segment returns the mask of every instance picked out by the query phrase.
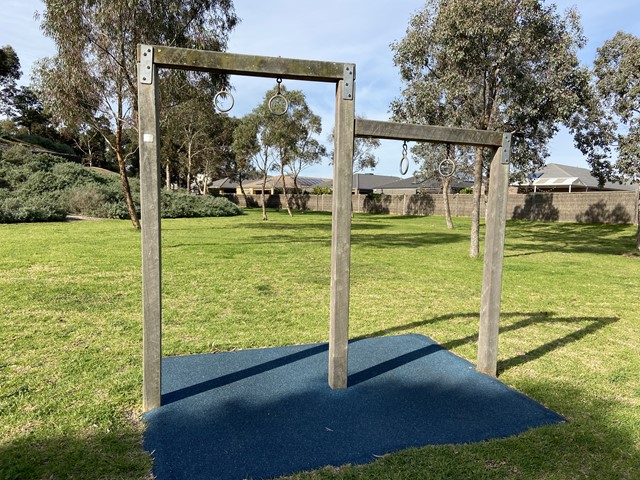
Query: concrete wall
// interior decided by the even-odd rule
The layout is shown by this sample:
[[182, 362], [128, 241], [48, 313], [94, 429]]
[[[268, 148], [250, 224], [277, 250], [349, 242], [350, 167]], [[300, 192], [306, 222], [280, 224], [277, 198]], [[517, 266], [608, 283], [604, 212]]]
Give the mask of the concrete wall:
[[[587, 193], [556, 193], [510, 194], [508, 198], [508, 218], [520, 220], [556, 222], [601, 223], [614, 224], [638, 224], [638, 192], [589, 192]], [[364, 195], [352, 195], [353, 212], [404, 215], [429, 215], [444, 216], [444, 211], [442, 194], [423, 194], [421, 195], [378, 195], [371, 197]], [[331, 211], [332, 195], [305, 195], [298, 206], [294, 200], [290, 198], [290, 207], [315, 211]], [[452, 216], [470, 217], [472, 208], [472, 195], [464, 194], [449, 195]], [[268, 195], [267, 200], [267, 208], [285, 208], [285, 195]], [[250, 207], [260, 207], [260, 195], [248, 195]], [[233, 201], [243, 207], [247, 206], [242, 195], [226, 195]]]

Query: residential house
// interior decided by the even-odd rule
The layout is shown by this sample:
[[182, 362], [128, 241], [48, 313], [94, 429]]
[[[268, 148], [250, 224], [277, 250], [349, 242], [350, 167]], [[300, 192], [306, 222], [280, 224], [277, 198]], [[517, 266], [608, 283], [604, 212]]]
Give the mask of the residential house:
[[[401, 178], [394, 176], [390, 176], [376, 175], [372, 173], [357, 173], [353, 175], [352, 186], [352, 193], [357, 194], [363, 194], [374, 193], [375, 189], [382, 185], [399, 180]], [[322, 185], [324, 187], [333, 188], [333, 180], [329, 180]]]
[[[296, 183], [298, 188], [304, 192], [311, 192], [314, 187], [326, 184], [329, 180], [325, 178], [307, 177], [298, 176], [294, 181], [294, 176], [288, 175], [284, 177], [284, 186], [287, 191], [294, 191]], [[283, 191], [282, 177], [278, 175], [276, 176], [269, 176], [265, 185], [265, 194], [275, 194]], [[263, 184], [262, 178], [243, 183], [244, 190], [248, 194], [259, 194], [262, 192]], [[239, 186], [238, 187], [236, 193], [241, 193]]]
[[[428, 193], [435, 194], [442, 193], [442, 184], [437, 178], [419, 179], [414, 176], [406, 178], [400, 179], [393, 182], [382, 185], [374, 189], [374, 193], [380, 193], [390, 195], [412, 195], [420, 193]], [[464, 188], [473, 188], [473, 182], [464, 181], [453, 179], [450, 188], [451, 193], [458, 193]]]
[[636, 190], [637, 186], [608, 182], [600, 189], [597, 179], [592, 176], [589, 169], [558, 164], [554, 163], [550, 163], [540, 170], [530, 175], [523, 181], [512, 186], [512, 190], [517, 190], [517, 193], [554, 192], [577, 192], [600, 191], [604, 190], [613, 191], [632, 191]]

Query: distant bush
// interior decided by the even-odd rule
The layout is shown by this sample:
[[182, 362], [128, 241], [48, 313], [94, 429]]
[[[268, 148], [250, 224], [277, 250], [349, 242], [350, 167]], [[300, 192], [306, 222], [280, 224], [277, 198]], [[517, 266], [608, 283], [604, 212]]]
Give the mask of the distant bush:
[[30, 144], [39, 146], [52, 151], [72, 156], [77, 155], [73, 148], [66, 144], [55, 142], [48, 138], [37, 135], [19, 134], [14, 137], [17, 139]]
[[11, 197], [0, 200], [0, 223], [37, 222], [56, 221], [60, 221], [64, 220], [67, 214], [66, 210], [59, 202], [58, 198], [53, 195], [41, 195], [43, 196], [21, 197]]
[[161, 195], [161, 217], [166, 218], [209, 217], [233, 216], [242, 214], [242, 210], [236, 205], [224, 197], [216, 197], [204, 195], [194, 195], [182, 192], [162, 190]]
[[463, 188], [457, 193], [462, 194], [472, 194], [474, 189], [466, 187], [464, 188]]
[[[63, 220], [67, 213], [103, 218], [128, 219], [129, 215], [122, 191], [121, 181], [118, 175], [104, 175], [85, 168], [78, 164], [47, 154], [34, 154], [24, 147], [14, 147], [0, 154], [0, 223], [56, 221]], [[189, 217], [230, 216], [242, 214], [241, 209], [227, 199], [208, 196], [196, 196], [181, 192], [163, 190], [161, 198], [162, 207], [161, 214], [166, 218]], [[139, 211], [139, 180], [130, 177], [130, 186], [136, 210]]]
[[332, 189], [328, 187], [324, 186], [315, 186], [312, 190], [312, 194], [317, 195], [331, 195], [332, 193]]

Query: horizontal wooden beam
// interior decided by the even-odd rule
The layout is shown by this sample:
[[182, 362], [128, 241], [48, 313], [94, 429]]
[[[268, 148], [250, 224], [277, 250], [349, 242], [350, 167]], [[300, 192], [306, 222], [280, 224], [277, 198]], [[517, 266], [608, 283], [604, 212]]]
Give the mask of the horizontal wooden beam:
[[355, 137], [416, 141], [485, 147], [502, 147], [503, 132], [442, 127], [437, 126], [395, 123], [391, 122], [356, 119], [355, 124]]
[[[162, 46], [153, 46], [153, 63], [160, 68], [182, 69], [248, 76], [302, 80], [335, 83], [345, 78], [345, 67], [351, 67], [351, 73], [355, 68], [354, 64], [293, 59], [277, 57], [269, 57], [238, 54]], [[353, 73], [347, 75], [352, 77]]]

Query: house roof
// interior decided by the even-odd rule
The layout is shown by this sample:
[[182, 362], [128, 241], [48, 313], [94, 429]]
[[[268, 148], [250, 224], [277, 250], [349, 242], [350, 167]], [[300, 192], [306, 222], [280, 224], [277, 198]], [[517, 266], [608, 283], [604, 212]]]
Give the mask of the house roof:
[[229, 178], [225, 177], [226, 178], [219, 179], [212, 182], [211, 181], [210, 187], [213, 188], [220, 188], [222, 189], [227, 188], [229, 189], [236, 188], [240, 185], [239, 184], [230, 180]]
[[[310, 177], [305, 177], [297, 176], [297, 185], [301, 188], [308, 188], [323, 185], [329, 180], [324, 178]], [[277, 175], [278, 176], [268, 176], [266, 184], [266, 188], [282, 188], [282, 181], [281, 176]], [[262, 188], [262, 180], [260, 179], [243, 184], [245, 188]], [[286, 188], [294, 188], [294, 177], [289, 175], [284, 177]]]
[[[528, 184], [533, 186], [546, 187], [573, 186], [577, 186], [595, 190], [599, 189], [598, 180], [592, 176], [589, 169], [553, 163], [550, 163], [540, 170], [530, 176]], [[635, 190], [635, 186], [610, 182], [606, 182], [603, 188], [607, 190]]]
[[[372, 173], [357, 173], [353, 175], [352, 189], [367, 190], [372, 190], [378, 188], [382, 185], [399, 180], [401, 178], [394, 176], [390, 176], [376, 175]], [[332, 188], [333, 186], [333, 180], [329, 179], [322, 185]]]
[[[400, 179], [393, 182], [378, 186], [377, 189], [386, 189], [390, 190], [395, 189], [441, 189], [441, 183], [435, 178], [419, 179], [414, 176], [406, 178]], [[453, 179], [451, 187], [455, 189], [468, 188], [472, 187], [474, 183]]]

